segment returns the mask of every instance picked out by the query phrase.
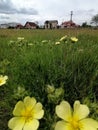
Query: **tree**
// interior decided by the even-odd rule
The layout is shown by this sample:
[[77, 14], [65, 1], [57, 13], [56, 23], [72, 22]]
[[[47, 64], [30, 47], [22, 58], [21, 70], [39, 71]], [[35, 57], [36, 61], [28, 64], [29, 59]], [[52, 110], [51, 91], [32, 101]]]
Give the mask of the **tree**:
[[91, 23], [94, 23], [97, 27], [98, 25], [98, 14], [96, 14], [96, 15], [92, 17]]
[[83, 22], [81, 26], [83, 27], [87, 27], [87, 22]]
[[92, 25], [88, 25], [87, 22], [83, 22], [81, 26], [81, 27], [86, 28], [90, 28], [91, 26]]

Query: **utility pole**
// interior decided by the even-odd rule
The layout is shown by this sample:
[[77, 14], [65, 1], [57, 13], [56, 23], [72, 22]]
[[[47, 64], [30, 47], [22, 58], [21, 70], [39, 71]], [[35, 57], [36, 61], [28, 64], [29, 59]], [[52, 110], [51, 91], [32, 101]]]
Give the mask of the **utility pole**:
[[71, 23], [72, 21], [73, 11], [71, 11], [70, 18]]

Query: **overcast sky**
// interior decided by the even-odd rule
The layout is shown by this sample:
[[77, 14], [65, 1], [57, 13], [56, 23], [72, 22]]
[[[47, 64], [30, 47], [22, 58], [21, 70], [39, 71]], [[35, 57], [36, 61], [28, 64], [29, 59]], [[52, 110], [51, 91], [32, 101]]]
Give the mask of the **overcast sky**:
[[21, 23], [24, 25], [26, 21], [36, 22], [37, 20], [39, 23], [40, 24], [44, 24], [44, 21], [47, 20], [58, 20], [58, 21], [60, 25], [63, 21], [67, 21], [70, 20], [70, 11], [73, 11], [73, 21], [77, 23], [78, 24], [80, 24], [84, 22], [88, 22], [88, 24], [91, 20], [92, 16], [96, 15], [98, 12], [98, 0], [0, 0], [0, 23], [12, 22], [16, 22]]

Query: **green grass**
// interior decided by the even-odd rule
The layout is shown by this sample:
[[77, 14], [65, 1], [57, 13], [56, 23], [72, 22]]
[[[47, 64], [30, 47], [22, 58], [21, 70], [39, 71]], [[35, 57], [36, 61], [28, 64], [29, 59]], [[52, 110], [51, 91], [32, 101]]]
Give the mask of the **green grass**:
[[[39, 130], [43, 129], [45, 130], [49, 129], [52, 130], [52, 124], [55, 119], [51, 116], [53, 116], [55, 107], [62, 99], [62, 98], [66, 100], [72, 104], [75, 100], [79, 100], [86, 103], [90, 108], [92, 117], [98, 120], [98, 112], [97, 108], [98, 102], [98, 95], [97, 97], [98, 89], [98, 36], [97, 38], [98, 30], [80, 29], [69, 29], [65, 30], [0, 30], [0, 74], [8, 75], [9, 79], [6, 85], [0, 87], [0, 93], [1, 97], [0, 104], [0, 113], [1, 117], [0, 122], [0, 130], [8, 130], [7, 124], [8, 120], [12, 117], [12, 111], [14, 107], [18, 100], [22, 100], [26, 95], [33, 96], [39, 101], [43, 104], [45, 111], [46, 109], [45, 118], [41, 121], [41, 125]], [[64, 93], [63, 97], [58, 97], [60, 98], [55, 99], [55, 102], [49, 102], [47, 96], [46, 88], [47, 84], [54, 85], [56, 89], [60, 87], [64, 89]], [[62, 36], [66, 35], [67, 33], [68, 37], [75, 36], [80, 40], [76, 43], [72, 43], [69, 39], [68, 43], [63, 43], [59, 45], [55, 45], [55, 42], [59, 40]], [[23, 37], [27, 40], [25, 45], [19, 47], [17, 44], [17, 37]], [[12, 45], [9, 45], [9, 40], [13, 40], [16, 42]], [[42, 40], [49, 40], [49, 43], [41, 43]], [[32, 43], [32, 46], [26, 46], [27, 43]], [[48, 121], [44, 120], [47, 118]], [[19, 87], [21, 88], [19, 91]]]

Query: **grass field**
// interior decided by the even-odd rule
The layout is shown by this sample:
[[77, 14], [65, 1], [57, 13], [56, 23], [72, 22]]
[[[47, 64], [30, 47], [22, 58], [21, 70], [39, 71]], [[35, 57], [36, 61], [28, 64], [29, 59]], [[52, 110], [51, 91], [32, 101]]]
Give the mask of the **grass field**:
[[[90, 116], [98, 121], [98, 30], [88, 29], [73, 29], [59, 30], [61, 29], [55, 30], [21, 30], [11, 29], [13, 30], [0, 29], [0, 75], [7, 75], [8, 77], [7, 83], [0, 87], [0, 130], [8, 130], [8, 120], [13, 116], [12, 112], [17, 101], [23, 100], [25, 96], [29, 96], [34, 97], [43, 104], [45, 112], [44, 118], [40, 121], [40, 125], [39, 130], [53, 130], [55, 122], [58, 120], [55, 114], [55, 107], [59, 102], [63, 100], [67, 100], [72, 106], [75, 100], [80, 100], [81, 103], [86, 103], [89, 107], [91, 112]], [[55, 91], [56, 89], [58, 93], [47, 93], [47, 87], [47, 86], [54, 86]], [[59, 45], [54, 44], [59, 41], [59, 39], [66, 35], [68, 36], [68, 41], [62, 41]], [[78, 42], [74, 43], [71, 42], [70, 37], [78, 37]], [[24, 39], [19, 41], [18, 37], [24, 37]], [[45, 42], [41, 41], [45, 40]]]

